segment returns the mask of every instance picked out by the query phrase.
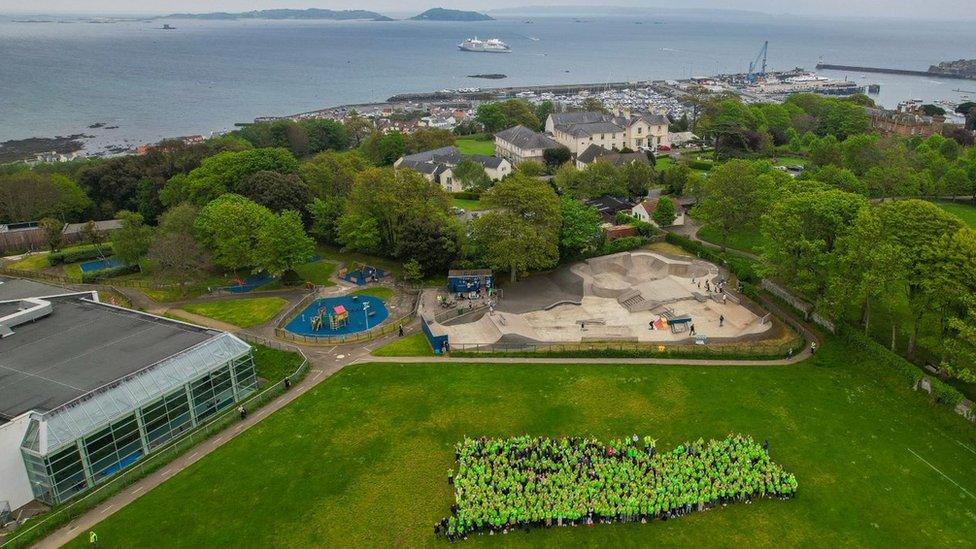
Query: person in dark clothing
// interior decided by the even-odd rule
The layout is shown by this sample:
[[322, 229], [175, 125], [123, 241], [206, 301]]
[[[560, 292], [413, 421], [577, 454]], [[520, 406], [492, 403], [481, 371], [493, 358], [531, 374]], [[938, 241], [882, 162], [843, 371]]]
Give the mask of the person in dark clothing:
[[404, 335], [404, 329], [402, 325], [403, 324], [401, 324], [398, 329], [398, 333], [399, 337], [403, 337]]

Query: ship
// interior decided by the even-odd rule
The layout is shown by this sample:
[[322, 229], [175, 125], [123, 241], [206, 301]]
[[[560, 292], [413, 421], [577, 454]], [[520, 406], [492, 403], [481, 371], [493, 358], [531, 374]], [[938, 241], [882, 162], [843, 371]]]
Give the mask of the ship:
[[458, 47], [461, 51], [475, 52], [498, 53], [511, 53], [511, 48], [507, 44], [498, 39], [490, 39], [482, 41], [476, 38], [464, 40]]

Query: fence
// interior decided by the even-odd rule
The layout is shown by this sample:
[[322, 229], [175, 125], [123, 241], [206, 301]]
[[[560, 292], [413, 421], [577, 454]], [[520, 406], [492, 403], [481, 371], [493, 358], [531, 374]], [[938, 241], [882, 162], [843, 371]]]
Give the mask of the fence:
[[[40, 540], [45, 536], [106, 500], [123, 489], [166, 465], [193, 447], [238, 421], [236, 407], [232, 407], [200, 425], [183, 437], [171, 441], [143, 459], [135, 463], [105, 483], [79, 498], [57, 508], [30, 526], [16, 530], [0, 546], [4, 548], [15, 548], [26, 547]], [[296, 352], [303, 358], [302, 362], [294, 372], [276, 383], [267, 386], [238, 403], [252, 410], [259, 408], [285, 392], [285, 379], [293, 386], [304, 378], [310, 367], [309, 359], [299, 348], [243, 333], [237, 333], [241, 339], [291, 352]]]
[[807, 319], [812, 321], [818, 325], [832, 333], [836, 333], [836, 328], [834, 323], [814, 310], [814, 306], [801, 298], [796, 296], [783, 286], [769, 279], [763, 279], [760, 284], [761, 287], [787, 303], [795, 309], [803, 313]]
[[297, 334], [288, 331], [284, 328], [289, 323], [309, 305], [320, 297], [317, 290], [304, 297], [286, 313], [281, 317], [274, 330], [275, 337], [281, 340], [308, 345], [338, 345], [365, 342], [380, 338], [398, 331], [400, 326], [409, 324], [415, 318], [420, 302], [419, 297], [410, 312], [392, 321], [388, 320], [380, 325], [365, 331], [341, 336], [308, 336]]
[[797, 337], [774, 343], [765, 342], [721, 343], [704, 345], [690, 344], [673, 344], [635, 341], [629, 340], [547, 344], [522, 344], [514, 343], [480, 344], [450, 343], [451, 356], [483, 356], [492, 354], [514, 356], [531, 356], [536, 357], [548, 355], [555, 358], [578, 357], [624, 357], [631, 358], [651, 357], [745, 359], [778, 359], [788, 356], [791, 350], [796, 353], [803, 348], [804, 343], [802, 337]]

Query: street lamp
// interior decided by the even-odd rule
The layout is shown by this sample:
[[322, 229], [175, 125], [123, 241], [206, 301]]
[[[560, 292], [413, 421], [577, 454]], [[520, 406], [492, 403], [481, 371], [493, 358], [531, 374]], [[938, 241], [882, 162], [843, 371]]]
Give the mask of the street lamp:
[[369, 328], [368, 321], [368, 310], [370, 305], [368, 301], [363, 300], [363, 308], [365, 319], [366, 330], [370, 329]]

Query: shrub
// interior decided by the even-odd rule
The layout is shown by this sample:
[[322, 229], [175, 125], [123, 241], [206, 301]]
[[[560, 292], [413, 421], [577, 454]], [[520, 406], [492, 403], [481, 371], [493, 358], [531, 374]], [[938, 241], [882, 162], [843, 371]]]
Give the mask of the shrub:
[[105, 279], [132, 273], [140, 272], [139, 264], [134, 264], [108, 268], [90, 272], [82, 272], [82, 283], [90, 283]]
[[48, 261], [49, 265], [54, 266], [61, 264], [67, 264], [110, 256], [114, 253], [110, 245], [106, 245], [99, 248], [93, 247], [76, 248], [54, 253], [48, 254]]
[[629, 237], [624, 237], [613, 240], [609, 240], [604, 243], [600, 250], [600, 255], [607, 255], [636, 249], [642, 247], [646, 242], [646, 238], [638, 236], [631, 236]]
[[451, 193], [451, 196], [458, 199], [467, 200], [480, 200], [480, 193], [468, 191], [461, 191], [457, 192]]
[[709, 161], [699, 160], [691, 160], [686, 163], [690, 168], [703, 171], [710, 171], [714, 165], [714, 163]]
[[699, 242], [677, 234], [668, 232], [665, 237], [667, 242], [678, 246], [707, 261], [726, 266], [742, 282], [755, 284], [761, 281], [761, 276], [756, 272], [754, 262], [750, 259], [721, 252], [707, 247]]

